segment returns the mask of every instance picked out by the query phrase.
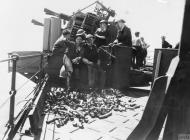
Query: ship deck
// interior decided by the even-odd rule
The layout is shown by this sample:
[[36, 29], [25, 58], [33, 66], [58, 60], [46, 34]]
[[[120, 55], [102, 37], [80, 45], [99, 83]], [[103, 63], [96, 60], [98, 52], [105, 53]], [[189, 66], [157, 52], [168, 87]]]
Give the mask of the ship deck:
[[[92, 117], [88, 123], [84, 123], [84, 127], [83, 129], [76, 127], [73, 126], [71, 122], [69, 122], [65, 125], [59, 128], [54, 124], [56, 123], [47, 124], [46, 122], [55, 118], [55, 115], [51, 114], [46, 114], [43, 121], [42, 130], [41, 135], [37, 137], [34, 139], [47, 140], [126, 140], [126, 139], [130, 134], [139, 122], [143, 113], [146, 103], [148, 99], [148, 94], [147, 90], [137, 89], [139, 88], [133, 88], [126, 92], [125, 98], [127, 99], [131, 99], [133, 100], [135, 104], [139, 105], [141, 107], [134, 109], [126, 109], [128, 110], [122, 112], [118, 111], [112, 111], [112, 115], [104, 119], [93, 118]], [[25, 136], [23, 134], [22, 139], [27, 140], [33, 139], [35, 138]]]

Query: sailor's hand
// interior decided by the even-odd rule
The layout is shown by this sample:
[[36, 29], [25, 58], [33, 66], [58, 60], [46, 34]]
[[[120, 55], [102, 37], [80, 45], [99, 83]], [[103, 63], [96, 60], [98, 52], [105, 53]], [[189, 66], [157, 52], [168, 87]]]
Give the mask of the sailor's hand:
[[91, 65], [91, 67], [94, 63], [90, 61], [89, 60], [88, 65]]
[[101, 30], [101, 28], [99, 28], [95, 31], [98, 32], [102, 31]]
[[109, 43], [108, 46], [112, 47], [114, 44], [115, 43]]
[[136, 50], [136, 48], [134, 47], [131, 48], [134, 50]]
[[118, 42], [117, 38], [113, 43], [113, 44], [117, 44]]
[[77, 64], [77, 62], [76, 58], [71, 61], [75, 64]]
[[76, 57], [76, 58], [71, 61], [75, 64], [78, 64], [81, 57]]

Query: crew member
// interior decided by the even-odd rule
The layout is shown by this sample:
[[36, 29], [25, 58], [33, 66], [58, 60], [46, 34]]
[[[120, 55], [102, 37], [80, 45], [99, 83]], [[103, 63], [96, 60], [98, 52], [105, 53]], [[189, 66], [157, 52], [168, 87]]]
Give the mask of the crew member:
[[133, 42], [133, 47], [135, 48], [133, 53], [134, 57], [133, 55], [134, 58], [133, 63], [135, 63], [135, 66], [134, 64], [135, 68], [137, 68], [138, 69], [143, 66], [143, 56], [142, 52], [143, 52], [141, 39], [140, 38], [140, 32], [135, 32], [135, 38]]
[[75, 46], [74, 45], [74, 42], [73, 42], [69, 40], [70, 38], [70, 31], [66, 29], [67, 30], [63, 30], [62, 35], [64, 36], [60, 38], [55, 42], [52, 52], [53, 50], [53, 54], [64, 54], [66, 51], [67, 53], [69, 48], [72, 49], [71, 47]]
[[123, 46], [133, 47], [132, 46], [132, 39], [131, 32], [130, 28], [129, 28], [125, 25], [125, 21], [123, 19], [119, 19], [121, 20], [116, 21], [116, 26], [118, 30], [117, 38], [114, 42], [114, 43], [118, 43]]
[[74, 43], [69, 40], [70, 36], [70, 31], [66, 29], [65, 31], [64, 29], [62, 33], [63, 37], [58, 39], [55, 43], [53, 49], [53, 55], [58, 55], [62, 56], [63, 60], [62, 58], [62, 64], [61, 68], [59, 72], [59, 77], [65, 79], [66, 79], [66, 84], [68, 89], [70, 89], [70, 81], [71, 75], [73, 71], [73, 69], [70, 59], [70, 55], [69, 55], [71, 51], [72, 51], [74, 47]]
[[94, 88], [95, 87], [96, 75], [96, 68], [98, 57], [97, 49], [95, 44], [92, 42], [94, 42], [94, 38], [93, 35], [89, 34], [86, 37], [86, 44], [84, 50], [84, 54], [82, 59], [85, 64], [87, 65], [88, 69], [88, 84], [90, 88]]
[[107, 45], [107, 41], [108, 31], [107, 33], [108, 26], [108, 22], [105, 20], [101, 20], [100, 23], [100, 28], [97, 29], [95, 33], [95, 39], [94, 43], [97, 47], [98, 48], [103, 45]]
[[172, 45], [166, 41], [166, 37], [164, 36], [161, 37], [162, 41], [162, 48], [172, 48]]
[[99, 27], [95, 33], [95, 39], [94, 43], [96, 46], [98, 50], [98, 60], [97, 65], [98, 63], [99, 68], [97, 72], [97, 85], [99, 88], [100, 89], [104, 88], [106, 84], [107, 78], [109, 78], [109, 70], [110, 64], [109, 66], [110, 60], [110, 59], [109, 55], [104, 52], [103, 50], [109, 51], [106, 49], [110, 49], [105, 46], [109, 44], [108, 43], [107, 39], [109, 34], [108, 31], [108, 22], [105, 20], [101, 20], [100, 23], [100, 29]]
[[118, 30], [117, 38], [116, 39], [113, 43], [115, 44], [113, 47], [113, 53], [116, 58], [114, 59], [113, 64], [113, 76], [112, 85], [113, 87], [118, 89], [123, 90], [127, 89], [129, 86], [129, 72], [131, 64], [131, 53], [132, 41], [131, 32], [129, 28], [125, 25], [125, 21], [122, 19], [121, 19], [116, 22], [116, 26]]
[[88, 84], [87, 82], [88, 80], [86, 75], [87, 71], [87, 67], [86, 66], [83, 62], [82, 60], [84, 52], [84, 48], [85, 42], [84, 44], [85, 38], [85, 37], [84, 33], [83, 33], [79, 31], [81, 30], [77, 31], [75, 42], [75, 47], [72, 53], [71, 58], [73, 66], [73, 74], [71, 79], [72, 87], [78, 89], [85, 89], [87, 84]]
[[147, 65], [146, 64], [147, 51], [147, 47], [148, 49], [150, 45], [149, 45], [145, 42], [144, 37], [139, 38], [141, 39], [142, 47], [142, 52], [143, 62], [143, 66]]

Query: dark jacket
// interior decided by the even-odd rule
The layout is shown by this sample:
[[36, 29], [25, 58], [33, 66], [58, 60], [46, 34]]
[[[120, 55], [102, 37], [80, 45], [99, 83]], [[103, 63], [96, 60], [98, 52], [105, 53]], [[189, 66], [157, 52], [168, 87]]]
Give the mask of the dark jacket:
[[172, 48], [172, 45], [165, 40], [162, 42], [162, 48]]
[[86, 44], [84, 49], [84, 53], [83, 57], [94, 63], [97, 63], [98, 58], [98, 54], [97, 49], [95, 45], [90, 46], [87, 44]]
[[104, 36], [105, 38], [106, 39], [102, 39], [96, 36], [95, 35], [95, 39], [94, 43], [97, 47], [98, 48], [103, 45], [107, 45], [107, 40], [106, 40], [108, 35], [108, 31], [107, 30], [105, 31], [101, 31], [97, 30], [96, 33], [97, 34], [100, 36]]
[[[70, 52], [72, 52], [72, 50], [73, 50], [75, 46], [74, 42], [66, 40], [58, 40], [54, 45], [53, 50], [53, 54], [56, 55], [64, 55], [64, 53], [67, 53], [68, 57], [70, 57]], [[66, 50], [67, 49], [69, 50]]]
[[122, 43], [124, 46], [128, 46], [131, 47], [132, 45], [132, 37], [131, 33], [130, 28], [127, 27], [127, 26], [123, 26], [125, 27], [121, 30], [123, 31], [119, 31], [117, 37], [118, 43]]

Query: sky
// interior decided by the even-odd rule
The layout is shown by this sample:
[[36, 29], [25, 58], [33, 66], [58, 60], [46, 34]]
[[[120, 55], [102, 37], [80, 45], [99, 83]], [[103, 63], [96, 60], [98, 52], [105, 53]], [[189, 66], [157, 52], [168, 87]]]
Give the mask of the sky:
[[[34, 25], [30, 22], [33, 18], [43, 23], [45, 18], [51, 16], [47, 16], [43, 11], [45, 7], [59, 13], [64, 13], [70, 15], [74, 12], [94, 2], [96, 0], [2, 0], [0, 7], [0, 29], [1, 33], [0, 35], [1, 41], [0, 52], [1, 56], [6, 56], [7, 52], [16, 51], [41, 51], [43, 44], [43, 27]], [[102, 0], [101, 2], [106, 6], [116, 11], [116, 19], [122, 18], [126, 20], [126, 24], [131, 30], [133, 35], [135, 31], [139, 31], [146, 41], [151, 45], [150, 49], [158, 48], [161, 47], [161, 36], [165, 35], [167, 40], [174, 46], [180, 39], [183, 14], [184, 0]]]

